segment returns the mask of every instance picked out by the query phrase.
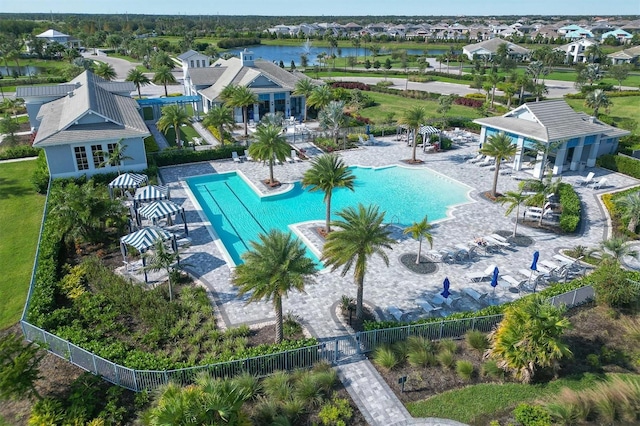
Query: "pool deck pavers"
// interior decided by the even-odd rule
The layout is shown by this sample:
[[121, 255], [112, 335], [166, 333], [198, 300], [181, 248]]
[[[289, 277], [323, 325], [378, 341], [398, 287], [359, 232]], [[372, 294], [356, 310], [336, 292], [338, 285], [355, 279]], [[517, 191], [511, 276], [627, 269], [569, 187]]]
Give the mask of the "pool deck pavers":
[[[390, 264], [387, 268], [379, 258], [371, 259], [365, 278], [364, 297], [367, 304], [392, 319], [384, 310], [392, 305], [406, 313], [404, 319], [418, 318], [423, 314], [414, 301], [419, 298], [430, 299], [440, 291], [444, 277], [450, 278], [452, 293], [460, 294], [463, 287], [472, 287], [481, 292], [493, 291], [488, 283], [471, 283], [467, 277], [471, 273], [483, 271], [488, 265], [497, 264], [502, 274], [514, 274], [520, 269], [529, 267], [534, 251], [539, 250], [541, 260], [550, 258], [560, 250], [578, 245], [596, 247], [608, 234], [608, 221], [598, 199], [599, 194], [640, 184], [638, 180], [603, 169], [593, 168], [597, 179], [606, 174], [609, 186], [598, 191], [582, 186], [575, 186], [584, 206], [583, 227], [577, 235], [562, 236], [519, 225], [518, 232], [532, 238], [535, 244], [488, 256], [483, 254], [472, 262], [453, 264], [439, 264], [436, 273], [418, 276], [403, 266], [398, 259], [404, 253], [417, 251], [418, 243], [394, 227], [393, 234], [398, 242], [389, 254]], [[232, 271], [200, 212], [196, 211], [193, 200], [188, 194], [184, 177], [239, 170], [265, 195], [268, 191], [259, 181], [268, 176], [268, 166], [254, 162], [234, 163], [231, 159], [163, 168], [161, 172], [162, 180], [171, 187], [172, 199], [185, 207], [193, 244], [184, 251], [184, 258], [190, 264], [189, 271], [199, 278], [215, 302], [221, 326], [228, 327], [244, 324], [259, 324], [274, 320], [273, 307], [267, 303], [246, 304], [247, 296], [239, 297], [231, 282]], [[472, 143], [451, 151], [431, 154], [418, 150], [418, 157], [425, 163], [418, 166], [408, 166], [400, 161], [411, 157], [411, 148], [391, 138], [379, 138], [382, 144], [341, 152], [343, 159], [349, 165], [374, 166], [402, 165], [406, 167], [428, 167], [469, 186], [471, 202], [455, 207], [448, 219], [436, 223], [432, 231], [435, 248], [463, 243], [499, 230], [514, 230], [514, 217], [504, 215], [506, 207], [488, 201], [480, 195], [491, 188], [494, 171], [464, 161], [477, 152], [477, 144]], [[412, 419], [406, 409], [365, 358], [341, 364], [338, 368], [342, 381], [371, 425], [409, 424], [452, 425], [460, 423], [439, 419]], [[345, 329], [330, 311], [344, 294], [355, 298], [355, 286], [350, 272], [343, 278], [339, 272], [325, 271], [318, 273], [312, 285], [307, 286], [306, 294], [292, 293], [283, 301], [283, 310], [297, 315], [313, 336], [322, 339], [345, 335]], [[283, 183], [299, 181], [310, 162], [305, 161], [275, 166], [275, 177]], [[499, 302], [513, 300], [521, 295], [508, 287], [498, 286], [494, 293]], [[498, 181], [498, 192], [517, 189], [518, 180], [504, 174]], [[319, 250], [321, 242], [309, 224], [299, 227], [299, 232]], [[469, 298], [462, 298], [456, 309], [476, 309], [482, 307]], [[576, 183], [585, 173], [567, 172], [562, 177], [563, 182]], [[418, 212], [416, 222], [422, 218]]]

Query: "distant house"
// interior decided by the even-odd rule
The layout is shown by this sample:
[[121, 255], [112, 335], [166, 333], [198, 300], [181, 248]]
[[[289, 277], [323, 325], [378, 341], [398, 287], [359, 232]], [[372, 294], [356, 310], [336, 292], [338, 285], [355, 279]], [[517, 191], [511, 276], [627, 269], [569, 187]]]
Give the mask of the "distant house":
[[580, 39], [558, 47], [553, 50], [555, 50], [564, 53], [565, 57], [564, 63], [570, 63], [587, 62], [588, 58], [585, 52], [588, 47], [597, 44], [596, 42], [588, 39]]
[[617, 29], [615, 30], [609, 31], [602, 34], [601, 39], [601, 41], [605, 41], [610, 36], [615, 38], [618, 42], [625, 43], [631, 40], [633, 36], [628, 32], [621, 29]]
[[640, 46], [636, 46], [634, 47], [615, 52], [608, 55], [607, 56], [611, 61], [614, 65], [634, 63], [640, 63]]
[[138, 104], [129, 94], [136, 89], [132, 82], [109, 82], [95, 75], [90, 71], [86, 71], [67, 84], [46, 86], [17, 87], [17, 97], [24, 98], [30, 121], [37, 133], [33, 145], [44, 149], [50, 173], [53, 178], [76, 177], [112, 171], [110, 166], [101, 166], [105, 158], [103, 152], [113, 152], [118, 141], [124, 147], [126, 156], [131, 157], [120, 166], [121, 170], [139, 171], [147, 168], [146, 154], [143, 139], [151, 135], [142, 118]]
[[567, 40], [586, 39], [593, 39], [594, 37], [593, 33], [590, 31], [585, 29], [581, 29], [579, 30], [571, 31], [564, 34], [564, 38], [569, 39]]
[[36, 35], [37, 38], [44, 40], [46, 44], [55, 43], [59, 43], [67, 48], [80, 48], [81, 41], [73, 38], [69, 35], [65, 34], [53, 29], [50, 29], [40, 34]]
[[[586, 114], [575, 112], [562, 98], [540, 102], [526, 103], [499, 117], [480, 118], [473, 121], [481, 125], [480, 143], [484, 143], [491, 136], [504, 131], [519, 148], [513, 166], [514, 170], [521, 170], [525, 163], [535, 160], [533, 176], [541, 179], [546, 164], [553, 166], [553, 174], [558, 175], [567, 169], [574, 171], [587, 167], [594, 167], [597, 159], [600, 155], [616, 153], [619, 138], [630, 134], [630, 132], [605, 124]], [[556, 142], [560, 144], [558, 148], [549, 153], [547, 157], [535, 149], [536, 142], [546, 145]]]
[[211, 58], [208, 56], [193, 50], [190, 50], [178, 56], [178, 60], [182, 63], [183, 79], [185, 89], [185, 93], [187, 96], [197, 94], [189, 92], [191, 73], [194, 70], [209, 67], [211, 63]]
[[[213, 105], [222, 103], [220, 96], [222, 90], [230, 84], [240, 85], [250, 88], [258, 97], [258, 102], [249, 111], [249, 119], [257, 121], [266, 114], [280, 112], [286, 117], [294, 116], [301, 117], [304, 113], [305, 101], [304, 96], [294, 96], [293, 92], [297, 81], [308, 78], [304, 74], [296, 72], [290, 72], [269, 61], [261, 60], [255, 60], [253, 53], [246, 49], [240, 53], [240, 58], [219, 59], [209, 67], [189, 70], [190, 79], [186, 91], [187, 95], [201, 95], [203, 103], [197, 107], [206, 113]], [[238, 108], [234, 112], [235, 122], [242, 122], [242, 110]]]
[[514, 43], [498, 38], [494, 38], [492, 39], [483, 41], [475, 44], [471, 44], [463, 47], [463, 53], [471, 60], [473, 60], [474, 56], [491, 58], [495, 55], [502, 44], [506, 44], [508, 52], [510, 58], [516, 60], [522, 60], [527, 59], [532, 52], [528, 49], [520, 46]]
[[571, 32], [584, 30], [584, 28], [578, 25], [574, 24], [570, 24], [557, 29], [558, 34], [563, 36]]

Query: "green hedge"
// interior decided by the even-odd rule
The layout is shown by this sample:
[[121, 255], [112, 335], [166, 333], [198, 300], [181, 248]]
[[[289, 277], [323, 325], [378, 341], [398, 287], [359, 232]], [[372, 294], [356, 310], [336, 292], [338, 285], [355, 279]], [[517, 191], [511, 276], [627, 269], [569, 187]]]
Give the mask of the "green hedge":
[[559, 200], [562, 207], [562, 212], [560, 218], [560, 227], [562, 231], [570, 233], [575, 232], [580, 222], [581, 214], [581, 202], [575, 190], [570, 184], [560, 183], [558, 190]]
[[233, 151], [242, 152], [246, 147], [239, 145], [225, 145], [209, 150], [198, 151], [187, 149], [167, 149], [155, 155], [150, 155], [147, 162], [151, 165], [153, 164], [159, 167], [182, 164], [231, 158]]
[[[433, 323], [437, 323], [450, 320], [468, 319], [495, 315], [504, 313], [505, 308], [509, 306], [521, 304], [527, 298], [533, 295], [529, 295], [516, 300], [499, 305], [487, 307], [477, 311], [460, 312], [452, 314], [445, 318], [426, 318], [411, 322], [381, 321], [365, 321], [364, 327], [366, 331], [401, 327], [409, 324], [414, 325]], [[566, 283], [558, 283], [537, 293], [547, 298], [553, 297], [587, 285], [591, 285], [591, 282], [585, 280], [585, 276]]]
[[[640, 91], [636, 90], [627, 90], [619, 91], [616, 89], [611, 89], [611, 91], [606, 91], [607, 98], [636, 96], [640, 96]], [[582, 92], [578, 93], [570, 94], [565, 95], [566, 98], [571, 99], [586, 99], [586, 93]], [[599, 87], [594, 87], [594, 90], [598, 88]]]
[[22, 146], [11, 147], [0, 151], [0, 160], [4, 160], [22, 158], [38, 156], [38, 155], [41, 150], [40, 148], [35, 148], [31, 146], [27, 145], [20, 145]]
[[609, 154], [601, 156], [597, 160], [597, 166], [605, 168], [614, 171], [619, 172], [637, 179], [640, 179], [640, 160], [630, 157], [619, 155], [614, 155]]

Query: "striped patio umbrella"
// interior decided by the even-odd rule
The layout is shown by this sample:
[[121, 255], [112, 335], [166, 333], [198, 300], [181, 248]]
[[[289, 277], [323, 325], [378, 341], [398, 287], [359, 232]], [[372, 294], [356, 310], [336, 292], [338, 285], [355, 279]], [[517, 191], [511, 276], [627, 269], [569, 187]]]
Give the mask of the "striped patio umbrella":
[[424, 136], [424, 135], [428, 135], [439, 134], [440, 130], [433, 126], [421, 125], [419, 129], [419, 133]]
[[184, 224], [185, 234], [189, 235], [186, 220], [184, 208], [171, 201], [160, 200], [152, 202], [141, 207], [137, 211], [137, 213], [144, 218], [154, 221], [160, 218], [166, 217], [170, 219], [172, 214], [180, 212]]
[[149, 185], [137, 189], [133, 198], [136, 205], [139, 203], [170, 199], [169, 188], [166, 186], [153, 185]]
[[[156, 227], [146, 227], [142, 229], [122, 237], [120, 240], [121, 252], [126, 262], [127, 246], [133, 247], [141, 253], [143, 253], [153, 246], [158, 239], [165, 241], [172, 239], [172, 247], [176, 247], [174, 235], [166, 230]], [[145, 270], [144, 274], [145, 282], [147, 281], [147, 274]], [[146, 266], [145, 258], [143, 256], [143, 266]]]
[[108, 184], [108, 187], [111, 198], [113, 198], [113, 189], [136, 189], [142, 186], [143, 184], [148, 183], [148, 179], [146, 175], [141, 174], [129, 173], [123, 173], [115, 178], [115, 179]]

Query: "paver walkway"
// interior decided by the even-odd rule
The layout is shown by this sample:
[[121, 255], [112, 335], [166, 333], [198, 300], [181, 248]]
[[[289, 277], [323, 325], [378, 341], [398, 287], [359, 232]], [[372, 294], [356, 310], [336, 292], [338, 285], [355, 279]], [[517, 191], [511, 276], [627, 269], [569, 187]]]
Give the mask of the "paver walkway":
[[170, 147], [170, 146], [165, 137], [164, 134], [159, 131], [154, 121], [149, 121], [145, 121], [145, 122], [151, 133], [154, 137], [157, 144], [160, 149], [161, 150], [165, 149]]
[[[405, 312], [405, 319], [419, 318], [424, 314], [414, 301], [419, 298], [430, 298], [440, 291], [445, 276], [451, 280], [451, 291], [459, 293], [463, 287], [472, 286], [478, 291], [491, 292], [489, 283], [469, 283], [469, 273], [481, 271], [491, 264], [498, 264], [502, 274], [513, 273], [530, 265], [533, 252], [539, 250], [541, 260], [550, 258], [562, 248], [571, 248], [577, 245], [596, 246], [607, 236], [608, 224], [597, 197], [602, 193], [640, 184], [638, 180], [602, 169], [593, 168], [597, 178], [607, 175], [609, 186], [598, 191], [579, 185], [575, 186], [584, 206], [584, 226], [577, 235], [565, 236], [548, 233], [520, 225], [518, 231], [534, 240], [531, 246], [492, 255], [483, 254], [472, 262], [452, 264], [439, 264], [436, 272], [427, 276], [417, 275], [405, 268], [398, 259], [403, 253], [416, 252], [418, 243], [393, 226], [393, 236], [397, 243], [389, 254], [391, 264], [387, 268], [379, 258], [373, 258], [368, 266], [364, 292], [365, 302], [386, 319], [393, 319], [385, 310], [393, 305]], [[231, 283], [232, 267], [219, 241], [212, 232], [206, 219], [195, 204], [184, 179], [190, 176], [238, 170], [260, 191], [266, 194], [268, 190], [259, 182], [268, 175], [268, 166], [254, 162], [235, 163], [229, 160], [162, 168], [162, 180], [171, 187], [172, 199], [185, 207], [193, 245], [184, 251], [185, 260], [193, 266], [190, 270], [207, 289], [215, 304], [220, 326], [228, 327], [244, 324], [263, 324], [274, 319], [273, 308], [269, 303], [246, 303], [247, 296], [238, 296], [236, 288]], [[438, 221], [432, 230], [435, 248], [467, 241], [500, 230], [513, 230], [514, 218], [505, 216], [505, 207], [485, 200], [480, 194], [491, 188], [494, 171], [464, 162], [477, 151], [477, 145], [469, 144], [448, 152], [433, 154], [417, 153], [425, 164], [418, 166], [407, 166], [400, 161], [411, 157], [411, 148], [390, 138], [381, 138], [380, 144], [342, 152], [341, 156], [347, 164], [378, 167], [392, 165], [417, 168], [428, 167], [469, 186], [469, 203], [457, 206], [451, 210], [449, 219]], [[283, 309], [300, 317], [310, 334], [322, 340], [347, 334], [345, 328], [337, 319], [336, 307], [342, 295], [355, 297], [355, 287], [351, 276], [325, 270], [317, 275], [314, 284], [307, 287], [306, 294], [291, 293], [284, 302]], [[347, 388], [371, 425], [410, 424], [457, 424], [435, 419], [412, 419], [399, 401], [366, 360], [349, 359], [340, 364], [339, 370]], [[291, 186], [286, 184], [300, 179], [310, 163], [305, 161], [275, 167], [275, 177], [285, 184], [280, 190], [285, 191]], [[322, 250], [322, 243], [310, 224], [297, 224], [291, 228], [318, 250]], [[496, 296], [501, 303], [521, 296], [514, 289], [498, 286]], [[519, 182], [509, 176], [499, 176], [498, 189], [502, 192], [516, 189]], [[582, 175], [576, 172], [567, 172], [562, 178], [564, 182], [576, 184]], [[482, 307], [472, 300], [464, 299], [457, 309], [477, 309]]]

